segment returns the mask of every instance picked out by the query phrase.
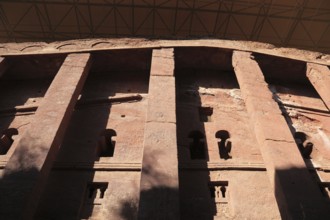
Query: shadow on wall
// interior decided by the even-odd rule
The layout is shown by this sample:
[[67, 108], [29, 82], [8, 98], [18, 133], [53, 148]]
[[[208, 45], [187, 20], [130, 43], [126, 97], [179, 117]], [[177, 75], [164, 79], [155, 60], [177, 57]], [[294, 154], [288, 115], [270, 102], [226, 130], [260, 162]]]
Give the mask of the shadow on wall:
[[[29, 198], [24, 197], [27, 192], [31, 191], [31, 185], [29, 185], [27, 181], [23, 180], [32, 177], [30, 176], [35, 176], [39, 174], [38, 170], [34, 168], [29, 169], [20, 171], [3, 176], [0, 181], [0, 194], [1, 192], [0, 201], [1, 205], [0, 210], [0, 214], [2, 219], [10, 220], [23, 219], [26, 213], [23, 213], [22, 210], [26, 208], [23, 206], [27, 203]], [[19, 184], [25, 187], [23, 190], [16, 190], [17, 181], [21, 181]], [[12, 208], [10, 207], [15, 207], [16, 213]]]
[[[36, 215], [36, 219], [44, 219], [52, 216], [57, 219], [73, 218], [86, 219], [92, 217], [95, 205], [102, 200], [102, 195], [103, 185], [107, 183], [93, 181], [95, 173], [93, 169], [94, 162], [99, 159], [100, 153], [98, 142], [107, 128], [108, 119], [111, 109], [111, 105], [106, 105], [93, 106], [95, 105], [80, 108], [75, 110], [72, 116], [67, 130], [56, 160], [57, 164], [64, 164], [70, 161], [77, 164], [77, 160], [83, 164], [88, 172], [79, 171], [73, 172], [71, 167], [58, 168], [54, 167], [47, 181], [46, 187]], [[84, 98], [84, 91], [81, 96]], [[79, 154], [76, 153], [79, 149]]]
[[37, 168], [38, 159], [39, 155], [43, 155], [47, 151], [47, 147], [43, 148], [39, 148], [39, 150], [31, 151], [27, 150], [32, 147], [33, 143], [30, 142], [30, 137], [27, 132], [24, 139], [22, 138], [20, 142], [21, 147], [15, 151], [15, 157], [12, 158], [12, 163], [6, 165], [6, 172], [2, 173], [0, 180], [0, 190], [1, 194], [0, 199], [1, 206], [0, 207], [0, 213], [3, 218], [8, 220], [26, 217], [33, 213], [38, 204], [39, 199], [38, 195], [42, 188], [41, 186], [45, 183], [45, 178], [40, 178], [41, 173]]
[[[149, 219], [147, 217], [143, 217], [137, 218], [138, 212], [138, 201], [137, 199], [133, 200], [129, 199], [131, 200], [123, 200], [121, 203], [119, 212], [119, 216], [126, 220], [147, 219]], [[173, 188], [169, 187], [163, 187], [159, 186], [161, 187], [154, 187], [149, 190], [146, 190], [141, 192], [141, 196], [145, 198], [153, 198], [158, 195], [162, 194], [166, 194], [168, 198], [174, 197], [178, 195], [178, 189]], [[171, 203], [171, 201], [169, 200], [163, 200], [163, 203]], [[170, 219], [172, 218], [167, 218], [165, 217], [161, 219]], [[155, 209], [155, 212], [157, 212], [157, 209]]]
[[144, 154], [142, 174], [141, 173], [140, 196], [138, 215], [138, 219], [143, 219], [145, 220], [159, 218], [160, 215], [165, 219], [179, 219], [179, 203], [178, 180], [178, 172], [173, 171], [178, 169], [177, 163], [166, 163], [166, 161], [170, 162], [171, 160], [167, 160], [168, 155], [162, 150], [158, 151], [156, 149], [148, 154]]
[[[51, 79], [45, 79], [41, 80], [37, 79], [33, 80], [18, 80], [2, 79], [1, 77], [0, 82], [0, 139], [1, 137], [0, 146], [0, 155], [4, 155], [5, 161], [10, 156], [12, 151], [8, 147], [8, 141], [12, 144], [14, 140], [16, 141], [19, 136], [23, 133], [26, 127], [30, 122], [35, 112], [35, 110], [39, 104], [39, 100], [43, 98], [46, 91], [49, 85], [50, 85]], [[14, 135], [9, 135], [10, 140], [3, 140], [8, 132], [12, 133], [12, 129], [17, 129], [15, 130], [20, 134], [13, 139], [12, 136]], [[6, 73], [4, 76], [8, 75]]]
[[[189, 220], [212, 219], [217, 215], [221, 215], [217, 206], [215, 195], [216, 189], [221, 188], [217, 182], [211, 181], [210, 174], [208, 169], [209, 153], [209, 145], [208, 140], [214, 139], [214, 134], [211, 127], [207, 123], [212, 124], [213, 107], [211, 103], [215, 95], [210, 90], [219, 88], [228, 89], [238, 88], [231, 64], [232, 50], [202, 47], [175, 48], [176, 101], [177, 131], [179, 164], [182, 167], [179, 172], [180, 206], [180, 218]], [[231, 145], [228, 132], [223, 130], [216, 133], [216, 138], [222, 139], [218, 143], [219, 154], [220, 158], [226, 160], [231, 158], [230, 154]]]
[[141, 219], [145, 220], [154, 219], [179, 219], [179, 195], [177, 177], [169, 175], [170, 172], [163, 172], [156, 169], [167, 164], [160, 164], [165, 160], [162, 160], [163, 155], [159, 152], [154, 152], [148, 156], [144, 160], [144, 166], [142, 172], [143, 177], [140, 188], [135, 189], [138, 191], [141, 189], [140, 198], [123, 200], [121, 203], [121, 207], [119, 213], [122, 218], [126, 220], [130, 220]]
[[213, 216], [216, 215], [216, 208], [214, 200], [211, 196], [209, 182], [210, 184], [210, 174], [207, 170], [207, 162], [209, 159], [208, 150], [208, 146], [203, 118], [200, 117], [200, 110], [203, 106], [199, 92], [199, 86], [201, 86], [200, 78], [200, 74], [191, 69], [189, 77], [180, 72], [176, 73], [176, 101], [177, 107], [176, 111], [177, 117], [178, 160], [180, 164], [194, 165], [198, 166], [198, 170], [179, 170], [180, 208], [180, 219], [213, 219]]
[[[265, 63], [259, 60], [257, 61], [265, 74], [265, 78], [269, 84], [269, 88], [273, 95], [273, 98], [278, 104], [299, 150], [306, 165], [302, 168], [292, 167], [285, 169], [276, 169], [274, 175], [274, 190], [275, 196], [282, 219], [330, 219], [330, 202], [328, 197], [324, 194], [322, 195], [323, 188], [318, 185], [321, 181], [318, 176], [311, 160], [311, 155], [313, 148], [313, 143], [308, 141], [308, 137], [305, 133], [297, 131], [287, 110], [282, 102], [274, 85], [278, 83], [289, 83], [295, 85], [291, 80], [297, 79], [301, 73], [302, 79], [298, 82], [307, 88], [307, 84], [305, 81], [304, 64], [298, 63], [300, 67], [292, 71], [296, 71], [287, 82], [285, 76], [288, 74], [273, 75], [277, 71], [272, 72], [270, 67], [276, 64]], [[278, 66], [283, 69], [283, 65], [279, 62]], [[297, 62], [292, 62], [295, 67]], [[264, 61], [271, 62], [271, 59]], [[304, 94], [295, 94], [299, 96]], [[286, 60], [282, 59], [283, 61], [287, 62]], [[284, 69], [291, 69], [289, 67]], [[301, 182], [296, 182], [298, 180]]]
[[324, 194], [322, 194], [322, 189], [318, 186], [316, 182], [310, 181], [310, 179], [306, 179], [306, 184], [303, 182], [298, 182], [293, 181], [298, 178], [297, 177], [306, 175], [307, 169], [303, 168], [291, 168], [287, 169], [277, 169], [274, 174], [275, 184], [274, 188], [276, 200], [279, 208], [282, 219], [330, 219], [330, 201], [328, 197]]
[[123, 218], [121, 219], [129, 220], [133, 220], [137, 219], [138, 204], [138, 200], [136, 197], [135, 199], [125, 200], [121, 201], [119, 213], [119, 217], [120, 216]]
[[[53, 79], [65, 58], [65, 55], [55, 56], [43, 56], [16, 57], [5, 58], [9, 60], [10, 66], [0, 80], [0, 136], [0, 154], [4, 156], [1, 160], [7, 161], [14, 147], [20, 142], [20, 148], [15, 150], [15, 157], [11, 157], [11, 163], [6, 165], [6, 171], [1, 173], [0, 182], [0, 214], [2, 219], [11, 219], [24, 218], [34, 211], [38, 203], [39, 196], [30, 197], [34, 193], [39, 194], [42, 189], [42, 185], [47, 177], [46, 173], [41, 173], [37, 167], [39, 155], [45, 155], [49, 148], [39, 139], [33, 137], [33, 128], [24, 132], [26, 126], [20, 130], [20, 128], [30, 123], [30, 118], [26, 116], [34, 115], [35, 107], [44, 96]], [[55, 154], [51, 152], [47, 156], [54, 158]], [[34, 148], [36, 142], [38, 142], [39, 148]], [[16, 128], [11, 128], [14, 120]], [[17, 138], [13, 139], [14, 134], [19, 134]], [[31, 139], [37, 139], [33, 144]], [[22, 133], [24, 133], [24, 137], [20, 139]], [[49, 169], [49, 164], [44, 165]], [[25, 209], [28, 205], [31, 209]], [[29, 149], [35, 149], [30, 152]], [[24, 208], [26, 212], [23, 212]]]

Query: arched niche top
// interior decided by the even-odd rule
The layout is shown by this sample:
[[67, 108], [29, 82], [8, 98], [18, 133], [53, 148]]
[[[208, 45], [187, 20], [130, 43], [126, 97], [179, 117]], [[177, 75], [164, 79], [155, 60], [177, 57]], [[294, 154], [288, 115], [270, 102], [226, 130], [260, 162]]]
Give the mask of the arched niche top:
[[216, 132], [215, 137], [220, 139], [225, 140], [230, 138], [230, 133], [226, 130], [220, 130]]
[[113, 129], [105, 129], [101, 134], [101, 136], [105, 136], [106, 138], [109, 137], [117, 136], [117, 134], [115, 130]]

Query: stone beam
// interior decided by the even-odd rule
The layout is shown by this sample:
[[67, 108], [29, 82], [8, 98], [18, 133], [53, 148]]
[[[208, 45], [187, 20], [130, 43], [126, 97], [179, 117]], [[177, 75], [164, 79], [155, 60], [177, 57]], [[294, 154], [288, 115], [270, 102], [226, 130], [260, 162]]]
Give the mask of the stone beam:
[[306, 75], [320, 96], [329, 111], [330, 109], [330, 71], [328, 67], [327, 66], [311, 63], [307, 63], [307, 68]]
[[283, 219], [321, 219], [329, 216], [328, 206], [318, 186], [312, 179], [308, 171], [290, 130], [277, 103], [273, 99], [273, 95], [264, 79], [263, 74], [257, 62], [252, 57], [250, 52], [234, 51], [232, 61], [233, 65], [240, 88], [258, 143], [271, 183], [274, 189], [276, 199]]
[[0, 189], [1, 193], [0, 200], [0, 214], [3, 219], [32, 219], [36, 210], [48, 176], [62, 141], [76, 103], [90, 68], [90, 54], [72, 54], [68, 55], [54, 79], [44, 97], [25, 133], [23, 133], [17, 144], [14, 152], [7, 164], [0, 180]]
[[149, 86], [147, 120], [145, 125], [144, 146], [141, 177], [139, 210], [138, 219], [179, 219], [178, 163], [176, 132], [176, 111], [174, 64], [173, 49], [155, 49], [153, 51]]

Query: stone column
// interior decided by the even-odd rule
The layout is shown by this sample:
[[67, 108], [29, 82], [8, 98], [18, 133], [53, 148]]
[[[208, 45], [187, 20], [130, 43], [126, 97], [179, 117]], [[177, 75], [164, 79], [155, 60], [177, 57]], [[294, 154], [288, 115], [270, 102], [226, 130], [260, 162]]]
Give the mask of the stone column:
[[274, 189], [276, 199], [283, 219], [323, 219], [329, 215], [324, 197], [322, 195], [320, 190], [317, 185], [313, 180], [295, 143], [294, 139], [278, 105], [274, 100], [257, 62], [251, 56], [250, 52], [234, 51], [232, 62], [245, 104], [250, 117], [251, 124], [253, 128], [263, 157], [271, 183]]
[[90, 68], [90, 54], [69, 54], [65, 60], [46, 93], [31, 122], [28, 129], [22, 135], [13, 154], [5, 167], [4, 172], [0, 180], [0, 189], [1, 193], [0, 200], [0, 216], [4, 219], [32, 219], [37, 207], [48, 176], [60, 146], [79, 95], [81, 91]]
[[145, 125], [144, 146], [140, 191], [140, 198], [138, 219], [179, 219], [178, 162], [176, 131], [176, 111], [174, 65], [173, 49], [153, 49], [149, 87], [147, 120]]
[[315, 64], [311, 63], [307, 63], [307, 69], [306, 74], [311, 83], [320, 96], [329, 111], [330, 109], [330, 71], [328, 67], [323, 65]]

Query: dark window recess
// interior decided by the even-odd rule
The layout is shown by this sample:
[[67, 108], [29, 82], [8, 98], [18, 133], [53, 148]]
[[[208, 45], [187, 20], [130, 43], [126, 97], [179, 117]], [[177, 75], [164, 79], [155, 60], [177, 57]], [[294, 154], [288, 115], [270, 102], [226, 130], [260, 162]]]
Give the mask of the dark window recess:
[[0, 143], [0, 155], [4, 155], [7, 154], [8, 151], [12, 145], [14, 141], [12, 137], [15, 135], [18, 135], [18, 130], [15, 128], [10, 128], [1, 132]]
[[210, 194], [211, 198], [219, 199], [224, 198], [226, 198], [226, 193], [228, 185], [228, 181], [214, 181], [209, 183]]
[[85, 195], [80, 211], [80, 218], [78, 219], [89, 219], [89, 218], [93, 213], [97, 213], [100, 212], [105, 194], [106, 191], [108, 187], [108, 182], [90, 182], [92, 183], [88, 183], [86, 188]]
[[212, 120], [211, 116], [213, 115], [213, 108], [211, 107], [200, 107], [199, 110], [200, 121], [203, 122], [211, 122]]
[[228, 181], [213, 181], [208, 183], [208, 185], [210, 193], [210, 197], [212, 201], [215, 205], [215, 209], [213, 212], [214, 215], [218, 215], [228, 203], [229, 199], [228, 198]]
[[226, 159], [231, 159], [232, 157], [230, 154], [232, 146], [232, 144], [229, 138], [230, 138], [230, 135], [228, 131], [224, 130], [220, 130], [216, 132], [215, 137], [221, 140], [218, 143], [218, 145], [220, 157], [222, 159], [228, 160]]
[[100, 199], [104, 198], [104, 196], [105, 192], [108, 187], [108, 182], [91, 182], [93, 183], [88, 183], [87, 188], [87, 194], [88, 194], [87, 198], [90, 199]]
[[313, 143], [308, 140], [308, 136], [303, 132], [296, 132], [294, 135], [295, 141], [297, 145], [302, 156], [306, 159], [310, 159], [310, 156], [313, 150]]
[[205, 144], [204, 140], [202, 139], [205, 139], [205, 135], [202, 132], [198, 131], [195, 130], [195, 131], [190, 132], [188, 137], [192, 139], [192, 141], [190, 144], [190, 153], [191, 159], [206, 159]]
[[106, 129], [101, 135], [98, 148], [98, 153], [100, 157], [113, 157], [115, 148], [116, 140], [115, 142], [112, 138], [117, 135], [115, 130], [111, 129]]

